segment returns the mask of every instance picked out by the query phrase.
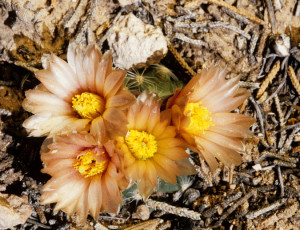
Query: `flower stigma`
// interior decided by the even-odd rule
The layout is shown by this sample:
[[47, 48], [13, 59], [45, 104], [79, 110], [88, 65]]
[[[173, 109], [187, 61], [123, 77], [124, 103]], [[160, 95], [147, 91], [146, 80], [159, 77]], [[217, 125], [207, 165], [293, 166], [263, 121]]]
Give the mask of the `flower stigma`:
[[73, 166], [80, 174], [86, 178], [89, 177], [96, 175], [105, 171], [108, 165], [108, 162], [105, 160], [99, 160], [100, 156], [105, 153], [104, 152], [100, 153], [95, 153], [91, 151], [89, 151], [87, 152], [78, 158], [76, 160], [73, 164]]
[[75, 95], [72, 99], [72, 106], [75, 111], [83, 118], [89, 119], [93, 119], [101, 115], [104, 110], [104, 99], [101, 97], [95, 94], [87, 92], [85, 92], [80, 94]]
[[145, 160], [154, 156], [154, 155], [157, 151], [157, 144], [156, 139], [153, 135], [148, 133], [144, 131], [130, 130], [125, 138], [125, 141], [129, 149], [136, 159], [141, 160]]
[[190, 133], [196, 135], [200, 133], [204, 133], [210, 126], [215, 126], [212, 122], [212, 117], [210, 116], [211, 112], [208, 111], [207, 108], [201, 105], [203, 103], [199, 102], [196, 102], [198, 103], [188, 103], [184, 111], [184, 115], [190, 118], [190, 122], [187, 128], [185, 129]]

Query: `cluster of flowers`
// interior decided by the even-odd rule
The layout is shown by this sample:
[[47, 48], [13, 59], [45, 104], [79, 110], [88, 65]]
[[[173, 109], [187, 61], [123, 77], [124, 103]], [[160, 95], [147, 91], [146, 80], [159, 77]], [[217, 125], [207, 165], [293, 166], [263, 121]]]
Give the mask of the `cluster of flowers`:
[[238, 83], [239, 78], [225, 80], [225, 72], [217, 69], [212, 69], [195, 76], [182, 90], [177, 90], [167, 102], [165, 110], [161, 111], [161, 102], [155, 95], [142, 92], [137, 98], [124, 87], [125, 71], [113, 69], [111, 51], [102, 55], [95, 45], [84, 51], [76, 45], [70, 44], [67, 55], [68, 63], [53, 54], [48, 68], [35, 73], [41, 84], [35, 88], [27, 91], [23, 106], [28, 111], [34, 114], [26, 120], [23, 124], [31, 136], [47, 136], [41, 149], [41, 158], [44, 164], [43, 172], [53, 176], [44, 186], [41, 200], [43, 204], [56, 203], [55, 211], [61, 209], [70, 215], [76, 212], [82, 222], [89, 213], [95, 218], [103, 211], [115, 213], [122, 202], [122, 191], [131, 183], [137, 181], [138, 189], [144, 200], [150, 196], [157, 184], [158, 177], [170, 183], [176, 183], [176, 176], [195, 174], [195, 170], [188, 160], [187, 148], [199, 153], [200, 157], [204, 158], [213, 171], [217, 166], [216, 158], [228, 166], [241, 164], [241, 157], [239, 153], [243, 151], [243, 139], [252, 135], [247, 129], [253, 122], [252, 118], [244, 115], [229, 113], [249, 97], [245, 89], [239, 89]]

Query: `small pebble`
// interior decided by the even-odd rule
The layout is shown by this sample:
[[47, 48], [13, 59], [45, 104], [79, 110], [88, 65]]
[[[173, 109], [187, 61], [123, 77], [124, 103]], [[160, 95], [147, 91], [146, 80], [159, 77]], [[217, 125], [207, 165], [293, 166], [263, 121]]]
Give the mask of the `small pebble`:
[[236, 188], [236, 184], [230, 184], [229, 187], [229, 189], [234, 190]]
[[136, 212], [132, 214], [132, 217], [133, 219], [148, 220], [150, 216], [150, 212], [148, 207], [147, 206], [143, 204], [144, 205], [139, 205], [136, 210]]
[[193, 188], [190, 188], [186, 190], [183, 196], [183, 202], [185, 205], [189, 205], [199, 198], [200, 197], [200, 193], [199, 190], [197, 190]]
[[49, 221], [49, 225], [54, 225], [56, 222], [56, 220], [54, 219], [50, 219]]

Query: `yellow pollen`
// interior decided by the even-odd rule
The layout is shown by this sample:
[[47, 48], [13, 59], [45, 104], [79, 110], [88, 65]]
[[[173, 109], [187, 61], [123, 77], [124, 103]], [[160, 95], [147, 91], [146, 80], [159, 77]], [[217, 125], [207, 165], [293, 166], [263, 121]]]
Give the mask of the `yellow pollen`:
[[73, 166], [80, 174], [86, 178], [92, 176], [96, 175], [103, 172], [107, 168], [108, 162], [105, 160], [98, 162], [96, 158], [103, 154], [104, 154], [104, 152], [100, 153], [95, 153], [91, 151], [88, 151], [83, 155], [78, 158], [73, 164]]
[[144, 131], [130, 130], [126, 138], [125, 136], [125, 141], [129, 149], [136, 159], [141, 160], [145, 160], [154, 156], [154, 155], [157, 151], [157, 145], [156, 138], [152, 135]]
[[211, 126], [215, 126], [213, 125], [211, 115], [210, 117], [211, 112], [208, 111], [207, 108], [201, 105], [203, 103], [200, 102], [196, 103], [188, 103], [184, 111], [184, 115], [190, 118], [190, 122], [187, 128], [186, 129], [189, 133], [197, 135], [197, 134], [204, 133], [204, 131], [208, 129]]
[[93, 119], [101, 115], [104, 110], [104, 99], [101, 97], [95, 94], [87, 92], [85, 92], [80, 94], [75, 95], [72, 99], [72, 106], [73, 108], [82, 118]]

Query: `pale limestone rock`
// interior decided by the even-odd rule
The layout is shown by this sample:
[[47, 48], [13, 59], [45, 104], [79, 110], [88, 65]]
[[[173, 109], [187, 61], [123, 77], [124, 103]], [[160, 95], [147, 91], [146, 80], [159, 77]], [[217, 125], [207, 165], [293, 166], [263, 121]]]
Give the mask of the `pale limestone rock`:
[[121, 7], [125, 7], [123, 6], [134, 4], [140, 2], [140, 0], [119, 0], [119, 3]]
[[151, 25], [146, 24], [132, 14], [130, 14], [120, 17], [118, 21], [114, 24], [108, 33], [108, 41], [109, 45], [113, 52], [113, 56], [114, 64], [119, 68], [124, 69], [137, 68], [141, 68], [148, 65], [156, 64], [166, 55], [167, 51], [167, 41], [159, 27], [155, 27]]
[[150, 211], [148, 207], [146, 205], [142, 204], [137, 207], [136, 212], [132, 214], [132, 218], [135, 219], [139, 219], [144, 221], [149, 219], [150, 215]]
[[32, 212], [30, 205], [29, 205], [27, 196], [18, 197], [18, 196], [7, 194], [0, 194], [0, 229], [4, 229], [11, 228], [16, 225], [20, 224], [24, 224], [26, 221], [30, 216]]

